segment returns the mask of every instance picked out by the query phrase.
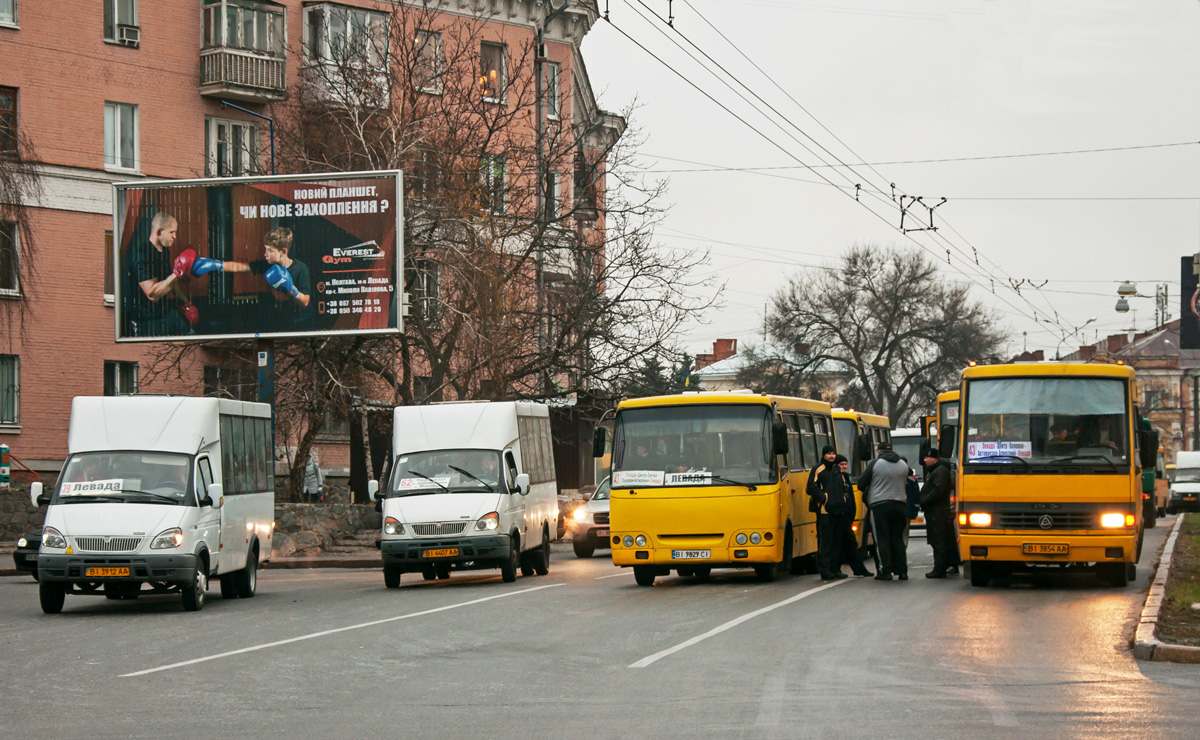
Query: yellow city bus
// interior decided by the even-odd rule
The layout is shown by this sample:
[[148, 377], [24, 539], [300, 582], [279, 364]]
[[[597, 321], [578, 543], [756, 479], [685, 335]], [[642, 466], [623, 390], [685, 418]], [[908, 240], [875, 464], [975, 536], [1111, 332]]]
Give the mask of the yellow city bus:
[[[834, 409], [833, 413], [838, 452], [850, 461], [850, 475], [852, 483], [856, 484], [859, 476], [874, 457], [878, 446], [881, 442], [892, 443], [890, 420], [885, 416], [860, 412], [853, 410]], [[860, 547], [866, 547], [872, 543], [868, 527], [863, 526], [866, 508], [861, 493], [856, 490], [857, 508], [853, 527]]]
[[1124, 586], [1135, 574], [1142, 536], [1141, 473], [1146, 452], [1153, 461], [1158, 445], [1155, 432], [1137, 432], [1133, 369], [1122, 365], [1042, 363], [969, 367], [963, 372], [957, 491], [960, 552], [974, 586], [987, 586], [992, 577], [1044, 566], [1093, 570], [1110, 584]]
[[[806, 490], [808, 471], [817, 462], [820, 447], [835, 444], [830, 405], [817, 401], [736, 391], [691, 393], [626, 400], [618, 405], [613, 426], [610, 508], [610, 532], [614, 565], [633, 568], [637, 584], [647, 586], [673, 570], [684, 576], [706, 578], [714, 567], [752, 567], [761, 581], [772, 581], [782, 572], [805, 573], [816, 559], [816, 514], [809, 511]], [[593, 452], [604, 450], [605, 432], [598, 428]]]

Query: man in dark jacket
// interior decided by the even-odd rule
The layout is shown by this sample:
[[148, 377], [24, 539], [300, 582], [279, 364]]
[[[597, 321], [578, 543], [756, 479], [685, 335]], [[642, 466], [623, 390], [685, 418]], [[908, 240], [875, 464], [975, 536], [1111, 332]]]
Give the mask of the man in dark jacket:
[[906, 485], [909, 469], [907, 461], [891, 450], [891, 444], [881, 443], [878, 447], [878, 457], [870, 462], [858, 480], [858, 487], [863, 493], [870, 512], [872, 527], [879, 553], [880, 567], [875, 579], [885, 581], [892, 580], [893, 574], [901, 580], [908, 580], [904, 533], [906, 522]]
[[927, 537], [929, 543], [933, 550], [934, 563], [933, 570], [926, 574], [926, 578], [945, 578], [949, 569], [956, 561], [952, 551], [956, 546], [953, 518], [954, 514], [951, 504], [951, 470], [947, 463], [939, 459], [935, 450], [928, 447], [923, 453], [923, 458], [926, 469], [925, 481], [921, 492], [920, 507], [925, 513]]
[[850, 563], [854, 575], [862, 577], [871, 575], [858, 557], [857, 544], [853, 530], [853, 522], [857, 507], [854, 491], [848, 475], [848, 461], [844, 456], [836, 455], [831, 465], [827, 466], [817, 477], [815, 499], [820, 503], [817, 515], [818, 541], [818, 565], [822, 580], [831, 581], [847, 577], [841, 570], [842, 563]]

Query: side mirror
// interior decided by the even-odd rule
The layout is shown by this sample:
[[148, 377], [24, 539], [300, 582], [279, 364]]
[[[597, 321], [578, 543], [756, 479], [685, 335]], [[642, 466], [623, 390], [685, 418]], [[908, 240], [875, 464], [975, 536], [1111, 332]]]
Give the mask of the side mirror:
[[783, 422], [775, 421], [772, 426], [772, 443], [773, 455], [787, 455], [789, 451], [787, 427]]
[[525, 473], [521, 473], [516, 476], [515, 483], [521, 495], [526, 495], [529, 493], [530, 485], [530, 479], [529, 475]]
[[375, 501], [379, 501], [379, 483], [375, 480], [369, 480], [367, 487], [368, 493], [371, 500]]
[[592, 452], [594, 458], [604, 457], [606, 444], [606, 429], [603, 427], [596, 427], [594, 431]]
[[952, 425], [943, 425], [939, 433], [937, 440], [939, 455], [942, 459], [954, 457], [955, 437], [957, 431], [957, 427]]
[[211, 506], [212, 508], [219, 509], [223, 506], [223, 485], [218, 483], [213, 483], [208, 486], [206, 500], [201, 502], [202, 505]]
[[868, 434], [859, 434], [856, 440], [857, 448], [857, 456], [860, 461], [870, 461], [874, 456], [875, 451], [873, 448], [871, 436]]
[[36, 508], [48, 503], [48, 499], [43, 500], [43, 484], [39, 481], [31, 483], [30, 492], [32, 504]]

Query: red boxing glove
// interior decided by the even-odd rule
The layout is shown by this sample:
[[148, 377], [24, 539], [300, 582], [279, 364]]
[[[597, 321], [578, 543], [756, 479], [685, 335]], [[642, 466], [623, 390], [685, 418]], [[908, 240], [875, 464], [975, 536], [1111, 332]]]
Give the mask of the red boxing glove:
[[193, 302], [189, 301], [178, 308], [179, 311], [187, 321], [191, 327], [195, 327], [199, 321], [199, 316], [198, 309]]
[[196, 258], [196, 254], [195, 250], [189, 248], [182, 251], [175, 259], [173, 265], [173, 273], [178, 278], [186, 280], [191, 277], [193, 264]]

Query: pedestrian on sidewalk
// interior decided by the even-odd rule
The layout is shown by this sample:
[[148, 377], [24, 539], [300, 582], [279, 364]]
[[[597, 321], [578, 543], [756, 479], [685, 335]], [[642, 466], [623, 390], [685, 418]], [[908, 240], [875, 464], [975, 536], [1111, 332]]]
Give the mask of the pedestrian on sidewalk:
[[305, 472], [303, 486], [303, 500], [310, 503], [323, 501], [323, 484], [325, 476], [321, 469], [315, 448], [310, 448], [309, 455], [305, 465]]
[[858, 481], [858, 486], [868, 506], [880, 562], [876, 580], [887, 581], [892, 580], [893, 575], [901, 580], [908, 580], [906, 551], [904, 540], [906, 517], [906, 487], [909, 470], [907, 461], [893, 451], [889, 443], [883, 442], [877, 446], [878, 456], [868, 464]]
[[933, 550], [933, 570], [927, 573], [925, 577], [936, 579], [945, 578], [956, 559], [951, 551], [956, 548], [953, 518], [954, 514], [951, 504], [951, 473], [949, 465], [938, 457], [936, 450], [927, 447], [922, 453], [926, 471], [924, 484], [921, 493], [920, 505], [925, 514], [928, 541]]

